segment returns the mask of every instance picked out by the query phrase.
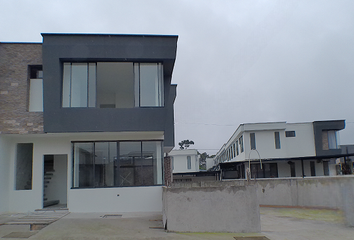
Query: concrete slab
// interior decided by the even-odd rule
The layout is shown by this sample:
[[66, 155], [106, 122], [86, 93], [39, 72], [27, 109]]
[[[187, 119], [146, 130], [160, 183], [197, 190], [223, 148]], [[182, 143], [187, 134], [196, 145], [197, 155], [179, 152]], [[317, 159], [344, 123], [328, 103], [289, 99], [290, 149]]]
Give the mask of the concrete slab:
[[36, 234], [36, 232], [32, 232], [34, 231], [30, 232], [11, 232], [11, 233], [4, 236], [2, 238], [28, 238]]
[[283, 239], [292, 240], [304, 239], [319, 240], [330, 240], [337, 239], [346, 240], [353, 239], [354, 233], [354, 228], [346, 227], [344, 219], [341, 211], [318, 209], [308, 209], [294, 208], [290, 209], [280, 208], [261, 208], [261, 223], [262, 233], [270, 239], [273, 240], [285, 240]]
[[[127, 214], [123, 213], [121, 217], [113, 218], [101, 217], [108, 213], [72, 213], [62, 218], [39, 231], [34, 235], [28, 238], [38, 240], [56, 239], [60, 240], [69, 239], [128, 239], [133, 239], [180, 240], [215, 240], [256, 239], [265, 236], [272, 240], [288, 240], [309, 239], [314, 240], [353, 239], [354, 233], [354, 228], [346, 227], [342, 214], [338, 211], [312, 209], [291, 209], [261, 208], [261, 222], [262, 232], [257, 234], [249, 233], [250, 234], [242, 233], [238, 234], [234, 233], [179, 233], [167, 232], [162, 228], [162, 218], [160, 213], [141, 213]], [[12, 232], [24, 232], [29, 231], [28, 226], [14, 225], [0, 225], [0, 238]], [[110, 213], [108, 214], [119, 214], [117, 213]]]
[[[99, 239], [137, 239], [155, 239], [160, 240], [165, 239], [172, 240], [183, 239], [190, 240], [194, 239], [199, 240], [227, 239], [232, 240], [236, 236], [261, 236], [261, 234], [245, 234], [223, 233], [181, 233], [166, 232], [163, 228], [161, 214], [151, 213], [141, 213], [127, 214], [123, 213], [121, 217], [117, 218], [107, 218], [101, 217], [107, 213], [71, 213], [58, 221], [50, 225], [38, 232], [32, 239], [44, 240], [47, 239]], [[110, 213], [114, 215], [118, 213]]]

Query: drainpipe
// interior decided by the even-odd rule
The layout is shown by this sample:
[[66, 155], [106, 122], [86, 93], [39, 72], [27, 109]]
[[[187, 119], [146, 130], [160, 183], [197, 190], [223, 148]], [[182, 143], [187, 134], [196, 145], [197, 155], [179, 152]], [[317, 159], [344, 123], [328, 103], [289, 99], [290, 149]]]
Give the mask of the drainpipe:
[[304, 179], [304, 170], [303, 159], [301, 159], [302, 172], [302, 176]]

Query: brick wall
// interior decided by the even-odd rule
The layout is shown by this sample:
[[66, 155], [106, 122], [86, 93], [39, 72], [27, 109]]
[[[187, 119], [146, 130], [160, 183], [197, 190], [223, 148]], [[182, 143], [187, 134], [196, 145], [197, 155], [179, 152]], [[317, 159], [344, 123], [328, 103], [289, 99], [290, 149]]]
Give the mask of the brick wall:
[[39, 112], [28, 112], [29, 87], [29, 78], [28, 65], [42, 65], [42, 45], [34, 43], [0, 43], [0, 133], [5, 134], [18, 134], [39, 133], [43, 133], [43, 113]]
[[171, 161], [171, 157], [167, 156], [168, 157], [164, 157], [164, 172], [165, 186], [170, 186], [173, 180]]

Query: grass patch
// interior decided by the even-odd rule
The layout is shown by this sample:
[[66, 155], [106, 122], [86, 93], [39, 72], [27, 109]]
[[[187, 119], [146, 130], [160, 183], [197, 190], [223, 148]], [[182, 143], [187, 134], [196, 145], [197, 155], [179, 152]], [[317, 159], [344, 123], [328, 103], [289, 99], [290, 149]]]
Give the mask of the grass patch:
[[322, 221], [340, 223], [344, 223], [343, 212], [339, 210], [318, 209], [296, 208], [261, 208], [260, 214], [264, 214], [277, 216], [284, 217], [289, 217], [303, 219]]

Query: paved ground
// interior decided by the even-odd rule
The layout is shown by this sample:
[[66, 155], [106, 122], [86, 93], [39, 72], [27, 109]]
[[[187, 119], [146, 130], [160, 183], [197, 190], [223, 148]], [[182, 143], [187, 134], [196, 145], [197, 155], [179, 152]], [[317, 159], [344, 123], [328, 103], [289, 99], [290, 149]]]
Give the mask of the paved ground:
[[[303, 240], [308, 239], [314, 240], [319, 239], [323, 240], [344, 239], [354, 239], [354, 228], [349, 228], [345, 226], [340, 212], [325, 210], [295, 209], [261, 208], [262, 233], [258, 234], [213, 233], [173, 233], [165, 232], [162, 228], [161, 216], [158, 214], [133, 215], [123, 214], [123, 216], [107, 216], [103, 217], [105, 213], [89, 214], [79, 214], [71, 213], [41, 230], [34, 232], [35, 234], [26, 239], [46, 240], [49, 239], [118, 239], [167, 239], [171, 240], [184, 239], [221, 239], [225, 239], [234, 240], [234, 237], [247, 236], [266, 236], [272, 240], [295, 240], [299, 239]], [[8, 225], [1, 225], [3, 223], [23, 215], [0, 215], [0, 239], [24, 239], [26, 238], [2, 238], [10, 233], [23, 232], [30, 232], [28, 226]]]

